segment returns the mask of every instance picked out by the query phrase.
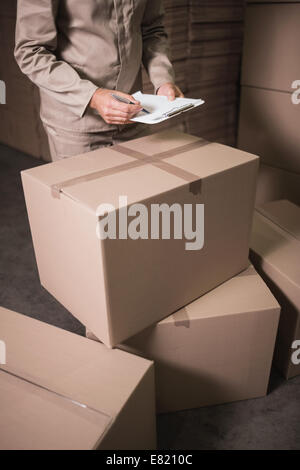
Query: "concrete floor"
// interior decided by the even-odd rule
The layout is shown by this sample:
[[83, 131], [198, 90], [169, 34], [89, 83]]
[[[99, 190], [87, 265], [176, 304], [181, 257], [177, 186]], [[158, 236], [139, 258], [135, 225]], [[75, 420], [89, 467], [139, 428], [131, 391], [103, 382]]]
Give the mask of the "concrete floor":
[[[162, 415], [158, 417], [158, 440], [160, 449], [204, 449], [208, 450], [223, 449], [300, 449], [300, 377], [285, 382], [274, 370], [271, 376], [269, 395], [264, 398], [217, 406]], [[38, 161], [10, 148], [0, 145], [0, 305], [84, 336], [84, 327], [75, 319], [49, 294], [40, 285], [33, 250], [20, 178], [20, 171], [40, 164]]]

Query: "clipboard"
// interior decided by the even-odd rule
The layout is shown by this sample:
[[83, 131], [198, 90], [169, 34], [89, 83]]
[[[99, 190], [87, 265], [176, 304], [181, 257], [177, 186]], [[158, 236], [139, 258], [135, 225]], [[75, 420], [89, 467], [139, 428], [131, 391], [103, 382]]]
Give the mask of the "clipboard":
[[142, 107], [148, 110], [148, 114], [141, 112], [130, 120], [134, 122], [140, 122], [146, 124], [157, 124], [171, 118], [175, 117], [184, 112], [187, 112], [205, 103], [203, 99], [199, 99], [181, 98], [177, 98], [173, 101], [169, 101], [167, 97], [156, 95], [144, 94], [139, 91], [132, 95], [133, 97], [140, 102]]

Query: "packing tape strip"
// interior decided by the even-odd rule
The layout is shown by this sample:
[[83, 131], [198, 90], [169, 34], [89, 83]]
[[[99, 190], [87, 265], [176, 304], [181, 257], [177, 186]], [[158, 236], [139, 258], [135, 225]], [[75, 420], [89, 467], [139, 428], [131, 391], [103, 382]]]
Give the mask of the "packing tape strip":
[[137, 167], [144, 165], [144, 163], [137, 160], [129, 163], [118, 165], [114, 167], [94, 172], [87, 175], [82, 175], [51, 186], [51, 193], [54, 198], [60, 198], [60, 192], [65, 188], [78, 184], [83, 183], [96, 179], [111, 175]]
[[174, 325], [177, 327], [181, 327], [190, 328], [190, 321], [187, 310], [185, 307], [181, 309], [174, 314], [173, 313]]
[[111, 416], [103, 412], [83, 403], [77, 401], [65, 395], [50, 389], [35, 382], [35, 381], [27, 379], [21, 376], [10, 371], [6, 370], [1, 367], [0, 366], [0, 371], [20, 380], [21, 380], [31, 385], [35, 386], [44, 391], [49, 392], [64, 400], [68, 401], [68, 402], [73, 404], [78, 407], [83, 408], [101, 415], [111, 419]]
[[168, 162], [162, 161], [167, 158], [199, 148], [211, 143], [202, 139], [200, 139], [194, 142], [173, 149], [150, 156], [119, 144], [112, 147], [113, 150], [136, 159], [135, 161], [130, 162], [107, 169], [94, 172], [89, 174], [76, 177], [51, 186], [51, 192], [53, 197], [58, 198], [60, 197], [60, 193], [64, 188], [114, 174], [147, 164], [151, 164], [169, 173], [182, 179], [190, 184], [190, 190], [194, 195], [201, 194], [201, 180], [199, 176], [178, 167]]
[[162, 152], [152, 155], [151, 156], [135, 150], [120, 144], [113, 146], [112, 148], [128, 156], [139, 159], [144, 160], [150, 159], [151, 160], [155, 159], [156, 160], [161, 160], [187, 152], [210, 144], [210, 142], [199, 138], [200, 139], [190, 143]]

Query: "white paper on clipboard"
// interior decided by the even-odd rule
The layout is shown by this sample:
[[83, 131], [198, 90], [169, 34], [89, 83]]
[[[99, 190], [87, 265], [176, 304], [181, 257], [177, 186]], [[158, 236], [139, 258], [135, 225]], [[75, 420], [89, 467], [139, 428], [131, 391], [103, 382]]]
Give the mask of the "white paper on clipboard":
[[[142, 107], [151, 112], [148, 114], [141, 112], [131, 119], [131, 121], [144, 123], [147, 124], [156, 124], [176, 116], [182, 113], [193, 109], [203, 104], [205, 100], [199, 99], [181, 98], [177, 98], [173, 101], [169, 101], [167, 97], [149, 94], [144, 94], [139, 91], [132, 95], [136, 100], [140, 101]], [[169, 112], [173, 115], [168, 116]]]

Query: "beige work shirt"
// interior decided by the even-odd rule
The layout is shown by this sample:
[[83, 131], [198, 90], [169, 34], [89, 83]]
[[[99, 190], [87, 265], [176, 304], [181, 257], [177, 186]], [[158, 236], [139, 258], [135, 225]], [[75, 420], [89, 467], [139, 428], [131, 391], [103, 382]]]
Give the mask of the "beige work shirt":
[[167, 37], [163, 25], [163, 13], [162, 0], [18, 0], [16, 34], [15, 57], [21, 69], [40, 89], [41, 101], [41, 118], [46, 124], [63, 129], [84, 132], [94, 132], [112, 130], [115, 126], [106, 124], [99, 114], [88, 106], [90, 99], [97, 88], [102, 87], [130, 93], [137, 91], [142, 88], [141, 71], [142, 62], [148, 72], [151, 81], [156, 89], [165, 82], [174, 81], [173, 69], [168, 57]]

